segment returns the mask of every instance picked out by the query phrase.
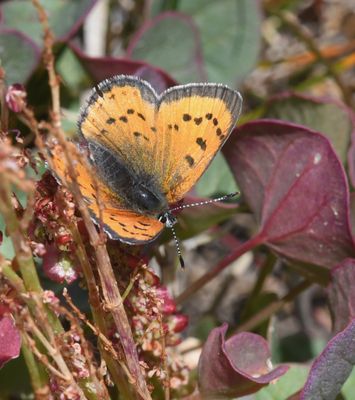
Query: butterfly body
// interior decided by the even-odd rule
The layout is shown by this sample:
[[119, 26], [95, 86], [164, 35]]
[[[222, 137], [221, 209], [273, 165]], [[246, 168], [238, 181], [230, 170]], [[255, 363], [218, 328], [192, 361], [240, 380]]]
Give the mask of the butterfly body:
[[89, 149], [91, 158], [93, 162], [93, 166], [102, 180], [111, 189], [113, 193], [117, 194], [124, 206], [138, 213], [155, 215], [160, 213], [168, 208], [168, 203], [156, 178], [147, 171], [142, 171], [129, 169], [119, 156], [97, 142], [89, 142]]
[[[77, 166], [77, 180], [92, 216], [97, 222], [101, 214], [103, 226], [111, 238], [118, 239], [131, 244], [144, 243], [152, 240], [160, 233], [164, 226], [173, 226], [177, 221], [169, 210], [169, 205], [180, 201], [200, 177], [229, 136], [240, 114], [242, 101], [239, 93], [223, 85], [215, 84], [191, 84], [173, 87], [158, 95], [148, 83], [132, 76], [120, 75], [101, 82], [92, 92], [86, 105], [82, 110], [79, 122], [79, 132], [88, 151], [91, 168], [79, 162]], [[59, 155], [54, 157], [54, 163], [61, 180], [65, 180], [65, 168]], [[97, 198], [99, 192], [101, 213]]]

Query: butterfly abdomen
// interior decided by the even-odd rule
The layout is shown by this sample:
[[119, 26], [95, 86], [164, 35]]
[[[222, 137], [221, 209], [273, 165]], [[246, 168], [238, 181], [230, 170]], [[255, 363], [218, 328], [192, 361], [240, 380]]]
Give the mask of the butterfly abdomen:
[[158, 214], [167, 209], [167, 202], [158, 183], [156, 182], [155, 178], [144, 171], [137, 169], [128, 168], [126, 164], [120, 159], [117, 153], [113, 153], [110, 149], [95, 141], [89, 141], [88, 146], [91, 158], [93, 162], [93, 167], [100, 177], [106, 184], [124, 203], [123, 205], [127, 208], [142, 214]]

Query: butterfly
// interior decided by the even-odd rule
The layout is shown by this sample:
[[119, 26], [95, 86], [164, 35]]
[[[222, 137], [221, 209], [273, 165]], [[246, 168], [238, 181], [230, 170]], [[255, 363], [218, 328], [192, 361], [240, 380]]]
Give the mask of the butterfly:
[[[236, 122], [241, 111], [242, 99], [240, 93], [221, 84], [197, 83], [175, 86], [158, 95], [149, 83], [133, 76], [119, 75], [103, 81], [94, 88], [81, 112], [78, 124], [80, 140], [88, 150], [90, 167], [79, 160], [76, 164], [77, 180], [93, 219], [102, 225], [109, 237], [131, 244], [141, 244], [154, 240], [164, 227], [172, 227], [177, 221], [168, 205], [179, 202], [198, 180], [226, 141]], [[66, 177], [63, 155], [54, 152], [53, 163], [61, 181], [65, 181]], [[101, 206], [100, 210], [97, 199], [98, 192]]]

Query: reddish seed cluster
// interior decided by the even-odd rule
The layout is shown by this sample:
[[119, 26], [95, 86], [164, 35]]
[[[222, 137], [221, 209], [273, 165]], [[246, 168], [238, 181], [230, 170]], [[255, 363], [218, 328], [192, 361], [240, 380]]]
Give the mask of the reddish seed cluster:
[[[146, 368], [148, 378], [158, 378], [164, 383], [167, 378], [166, 373], [168, 372], [169, 386], [174, 389], [178, 389], [187, 384], [189, 371], [187, 367], [182, 360], [174, 352], [174, 347], [181, 342], [180, 332], [186, 328], [188, 321], [186, 316], [178, 313], [176, 309], [176, 304], [166, 288], [160, 285], [160, 280], [152, 271], [145, 266], [143, 266], [133, 287], [126, 301], [128, 304], [128, 309], [131, 315], [132, 326], [140, 354], [141, 359]], [[165, 370], [167, 365], [168, 371]]]
[[7, 89], [5, 97], [6, 103], [9, 109], [12, 111], [17, 113], [23, 111], [23, 110], [26, 106], [26, 102], [27, 94], [23, 85], [18, 83], [9, 86]]
[[36, 245], [37, 255], [43, 257], [43, 268], [48, 277], [54, 281], [72, 283], [78, 276], [78, 272], [77, 263], [74, 257], [75, 244], [73, 240], [72, 236], [67, 227], [69, 220], [75, 219], [75, 205], [73, 201], [72, 196], [67, 190], [58, 185], [57, 181], [47, 172], [38, 183], [37, 186], [34, 211], [34, 216], [31, 228], [32, 236]]
[[56, 396], [59, 400], [80, 400], [81, 396], [80, 394], [74, 385], [69, 385], [65, 383], [62, 383], [61, 380], [53, 376], [50, 380], [50, 389], [52, 394]]
[[[117, 272], [117, 279], [122, 295], [130, 284], [133, 276], [136, 276], [133, 285], [125, 300], [125, 307], [130, 319], [141, 362], [145, 369], [147, 378], [153, 383], [158, 378], [164, 385], [169, 381], [170, 388], [178, 390], [188, 383], [189, 370], [180, 358], [174, 352], [174, 348], [181, 340], [180, 333], [187, 325], [187, 317], [177, 312], [176, 304], [166, 288], [161, 285], [159, 277], [146, 266], [148, 261], [133, 255], [134, 247], [129, 246], [126, 252], [122, 253], [123, 246], [117, 241], [109, 241], [108, 246], [113, 265]], [[65, 189], [58, 185], [55, 179], [49, 174], [45, 174], [37, 186], [34, 215], [31, 232], [38, 254], [44, 245], [46, 252], [43, 256], [43, 268], [48, 277], [56, 281], [70, 283], [78, 277], [78, 271], [74, 257], [75, 243], [67, 227], [69, 221], [76, 220], [75, 207], [72, 196]], [[73, 336], [68, 336], [63, 345], [67, 350], [69, 363], [73, 360], [71, 369], [76, 371], [78, 378], [85, 378], [88, 372], [80, 344]], [[75, 398], [75, 393], [68, 393], [69, 387], [62, 395], [63, 399]], [[109, 338], [112, 342], [118, 346], [119, 342], [113, 331]], [[57, 378], [52, 384], [53, 388], [63, 388]], [[116, 265], [116, 260], [120, 260], [120, 265]], [[48, 301], [51, 302], [51, 297], [48, 293]]]
[[74, 332], [70, 331], [65, 333], [62, 338], [62, 344], [61, 349], [64, 356], [68, 365], [69, 365], [73, 375], [80, 379], [84, 379], [89, 377], [90, 373], [87, 365], [87, 361], [83, 352], [82, 347], [80, 343], [80, 336]]

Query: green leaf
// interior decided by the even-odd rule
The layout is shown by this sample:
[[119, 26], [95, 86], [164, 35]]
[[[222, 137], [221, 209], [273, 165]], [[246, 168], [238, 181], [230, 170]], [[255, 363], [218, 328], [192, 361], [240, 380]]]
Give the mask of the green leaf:
[[355, 370], [354, 368], [352, 372], [346, 381], [341, 391], [344, 396], [347, 400], [352, 400], [354, 396], [355, 390]]
[[4, 258], [9, 260], [13, 258], [14, 256], [14, 250], [11, 238], [6, 235], [6, 228], [4, 220], [2, 216], [0, 214], [0, 231], [2, 232], [3, 236], [3, 240], [0, 246], [0, 253]]
[[127, 55], [133, 59], [146, 61], [165, 70], [174, 78], [178, 81], [184, 83], [195, 81], [204, 81], [204, 72], [202, 66], [200, 41], [197, 35], [197, 29], [192, 19], [187, 16], [170, 12], [161, 14], [141, 29], [131, 43], [127, 51]]
[[218, 153], [207, 170], [198, 182], [196, 186], [196, 191], [199, 196], [204, 197], [212, 197], [218, 195], [224, 195], [238, 191], [236, 182], [231, 172], [229, 167], [224, 158], [222, 154]]
[[343, 104], [331, 100], [327, 100], [314, 97], [308, 97], [297, 94], [286, 94], [270, 100], [266, 108], [265, 117], [281, 119], [306, 126], [324, 134], [330, 139], [337, 154], [343, 163], [346, 161], [348, 148], [351, 134], [354, 129], [354, 121], [350, 111]]
[[273, 384], [269, 385], [261, 390], [255, 394], [255, 400], [284, 400], [302, 388], [306, 380], [308, 373], [308, 367], [303, 366], [299, 365], [292, 365], [286, 374], [284, 375]]
[[63, 83], [68, 90], [70, 92], [77, 97], [79, 97], [82, 91], [84, 84], [87, 80], [87, 75], [84, 69], [74, 53], [68, 46], [63, 51], [56, 63], [56, 69], [60, 76]]
[[[49, 19], [49, 23], [56, 39], [64, 39], [64, 37], [73, 33], [80, 25], [80, 23], [96, 1], [90, 0], [41, 0], [42, 5], [46, 11]], [[7, 27], [18, 30], [28, 36], [33, 40], [41, 47], [43, 42], [43, 32], [36, 10], [31, 1], [25, 0], [7, 1], [1, 6], [1, 10], [3, 19], [2, 23]]]
[[18, 32], [12, 31], [2, 31], [0, 35], [0, 55], [1, 65], [4, 69], [6, 74], [5, 77], [7, 84], [20, 83], [24, 83], [29, 77], [39, 61], [39, 51], [36, 45], [28, 38]]
[[204, 59], [209, 81], [218, 82], [222, 82], [234, 86], [239, 82], [253, 69], [257, 62], [260, 49], [260, 35], [261, 17], [257, 2], [254, 0], [221, 0], [217, 1], [213, 0], [181, 0], [179, 3], [179, 10], [192, 16], [200, 31]]

